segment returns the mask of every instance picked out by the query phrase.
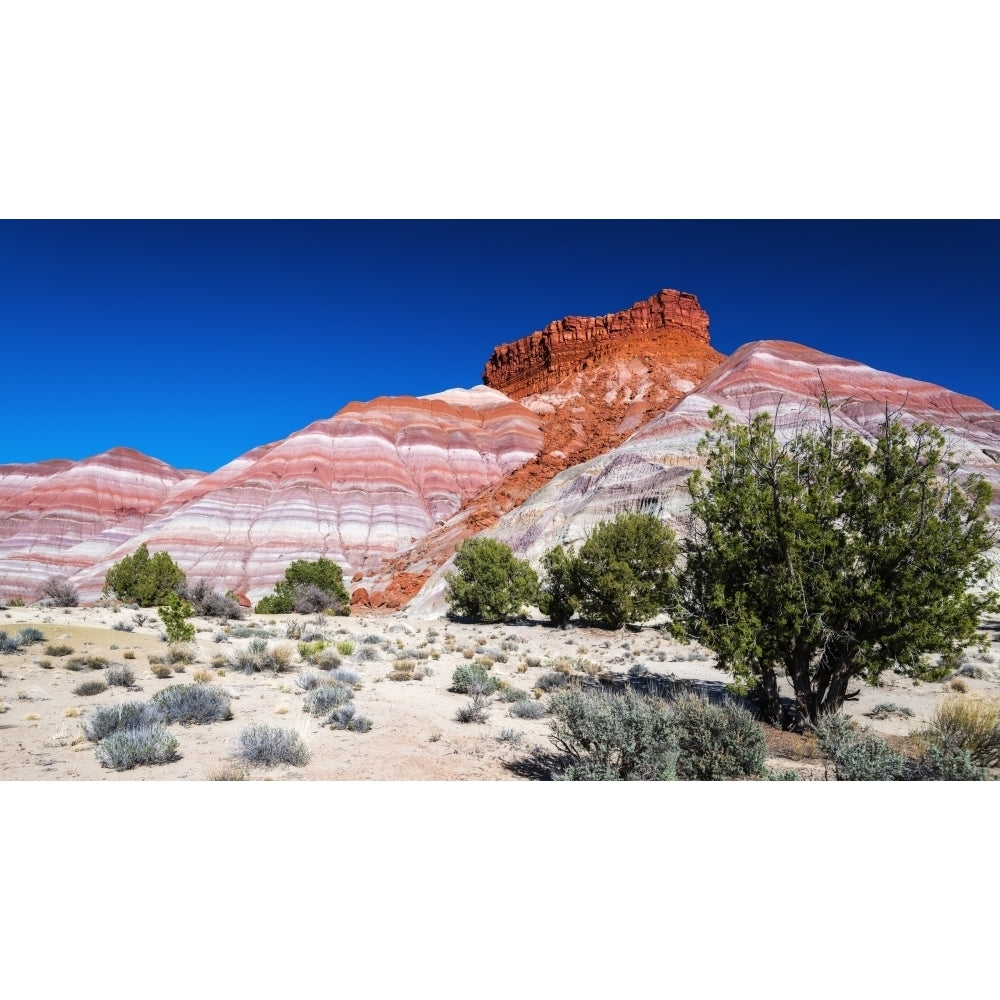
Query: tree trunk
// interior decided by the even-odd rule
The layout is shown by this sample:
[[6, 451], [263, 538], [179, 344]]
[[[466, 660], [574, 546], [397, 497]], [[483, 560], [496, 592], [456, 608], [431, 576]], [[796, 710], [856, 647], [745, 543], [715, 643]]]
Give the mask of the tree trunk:
[[762, 670], [761, 682], [755, 692], [756, 699], [760, 707], [762, 716], [765, 721], [774, 725], [781, 725], [782, 721], [781, 703], [778, 691], [776, 674], [772, 668], [767, 667]]

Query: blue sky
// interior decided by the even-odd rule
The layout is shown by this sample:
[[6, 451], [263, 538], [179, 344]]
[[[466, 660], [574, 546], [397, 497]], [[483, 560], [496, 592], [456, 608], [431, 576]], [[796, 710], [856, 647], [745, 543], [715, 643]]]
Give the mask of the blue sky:
[[0, 339], [5, 377], [1, 405], [0, 463], [85, 457], [122, 444], [181, 467], [212, 470], [253, 447], [285, 436], [351, 401], [477, 385], [493, 346], [529, 334], [563, 315], [612, 313], [667, 287], [695, 293], [710, 316], [712, 344], [727, 355], [746, 342], [769, 337], [791, 340], [1000, 404], [994, 351], [1000, 326], [1000, 224], [987, 222], [669, 222], [418, 222], [0, 221]]

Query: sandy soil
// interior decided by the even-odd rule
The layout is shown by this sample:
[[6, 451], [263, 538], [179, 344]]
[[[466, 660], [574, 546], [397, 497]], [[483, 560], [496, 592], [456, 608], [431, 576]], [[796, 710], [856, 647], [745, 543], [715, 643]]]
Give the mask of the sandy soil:
[[[149, 658], [167, 654], [155, 617], [130, 631], [114, 630], [114, 624], [135, 622], [136, 611], [96, 607], [63, 609], [29, 607], [0, 611], [0, 628], [12, 635], [25, 625], [40, 628], [46, 639], [0, 659], [0, 780], [202, 780], [233, 760], [234, 737], [251, 721], [296, 729], [310, 747], [311, 761], [303, 767], [248, 768], [247, 778], [271, 780], [523, 780], [533, 773], [515, 765], [534, 750], [550, 751], [548, 719], [526, 720], [509, 717], [510, 705], [493, 699], [485, 724], [461, 724], [454, 716], [469, 698], [449, 691], [453, 671], [478, 647], [498, 655], [491, 672], [514, 686], [531, 692], [540, 677], [560, 662], [579, 672], [581, 667], [621, 685], [637, 662], [648, 668], [645, 684], [688, 682], [704, 691], [719, 691], [731, 678], [717, 669], [707, 650], [678, 644], [653, 628], [616, 632], [577, 628], [559, 631], [541, 623], [493, 626], [410, 619], [407, 615], [315, 619], [308, 616], [252, 616], [228, 629], [258, 625], [269, 631], [272, 645], [288, 644], [294, 649], [289, 672], [242, 674], [218, 662], [252, 640], [225, 633], [218, 622], [196, 619], [195, 661], [166, 679], [154, 676]], [[179, 741], [179, 757], [171, 763], [119, 772], [102, 767], [82, 733], [81, 720], [92, 706], [147, 698], [170, 684], [191, 683], [196, 671], [205, 671], [232, 696], [233, 720], [198, 726], [170, 726]], [[302, 709], [304, 692], [295, 678], [313, 667], [301, 659], [288, 628], [322, 632], [329, 641], [359, 641], [366, 635], [380, 636], [379, 661], [359, 662], [354, 654], [343, 657], [343, 666], [362, 676], [354, 697], [355, 708], [374, 722], [368, 734], [331, 730]], [[921, 684], [887, 673], [880, 688], [865, 687], [846, 710], [876, 731], [896, 738], [921, 728], [941, 699], [952, 693], [951, 682]], [[103, 670], [67, 670], [72, 655], [95, 655], [135, 668], [136, 689], [112, 687], [92, 697], [72, 692], [82, 680], [103, 676]], [[804, 777], [823, 778], [827, 770], [807, 741], [770, 731], [772, 765], [800, 769]], [[968, 656], [987, 676], [960, 680], [969, 691], [1000, 695], [1000, 630], [992, 622], [993, 647], [987, 657]], [[415, 663], [423, 678], [397, 682], [388, 676], [402, 647], [428, 655]], [[914, 715], [872, 720], [865, 714], [888, 701]], [[45, 652], [50, 643], [72, 646], [73, 654], [58, 657]]]

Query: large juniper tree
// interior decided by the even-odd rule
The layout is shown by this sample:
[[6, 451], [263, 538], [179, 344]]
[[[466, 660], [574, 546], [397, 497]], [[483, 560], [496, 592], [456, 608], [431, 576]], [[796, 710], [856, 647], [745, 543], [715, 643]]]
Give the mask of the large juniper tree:
[[995, 531], [986, 513], [991, 489], [978, 475], [960, 481], [940, 431], [924, 423], [909, 432], [887, 412], [874, 446], [832, 425], [778, 442], [770, 416], [760, 413], [746, 424], [738, 424], [716, 407], [710, 414], [714, 426], [698, 448], [707, 465], [690, 477], [692, 525], [675, 624], [717, 652], [719, 667], [729, 670], [758, 700], [767, 719], [781, 720], [777, 678], [783, 672], [794, 690], [795, 706], [790, 721], [801, 728], [842, 706], [853, 680], [875, 683], [886, 668], [916, 669], [928, 653], [952, 655], [976, 641], [980, 613], [997, 605], [995, 597], [969, 589], [983, 580]]

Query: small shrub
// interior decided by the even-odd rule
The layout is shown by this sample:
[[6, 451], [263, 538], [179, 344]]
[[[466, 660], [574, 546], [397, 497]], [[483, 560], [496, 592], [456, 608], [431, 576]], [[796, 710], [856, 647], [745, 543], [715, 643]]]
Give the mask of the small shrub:
[[498, 742], [508, 744], [516, 748], [522, 746], [524, 735], [520, 731], [509, 728], [504, 728], [496, 738]]
[[281, 644], [273, 647], [270, 651], [270, 657], [272, 668], [277, 672], [285, 672], [289, 670], [291, 663], [294, 650], [292, 646], [287, 644]]
[[80, 683], [73, 689], [73, 693], [80, 696], [93, 696], [102, 693], [108, 689], [107, 683], [102, 679], [92, 679]]
[[74, 607], [78, 605], [78, 594], [75, 588], [64, 581], [55, 578], [51, 578], [42, 585], [41, 592], [46, 601], [55, 607]]
[[463, 664], [456, 668], [452, 676], [451, 690], [458, 693], [472, 693], [472, 689], [479, 690], [486, 694], [491, 694], [500, 686], [500, 682], [495, 678], [483, 667], [479, 664]]
[[816, 729], [820, 750], [832, 759], [835, 766], [837, 780], [899, 780], [904, 776], [906, 769], [905, 761], [886, 742], [870, 731], [859, 732], [842, 712], [821, 720]]
[[489, 717], [488, 711], [489, 699], [484, 693], [477, 691], [466, 706], [459, 708], [455, 716], [456, 721], [463, 723], [485, 723]]
[[170, 593], [167, 598], [165, 604], [157, 609], [158, 613], [164, 624], [166, 639], [169, 643], [182, 643], [194, 641], [196, 631], [194, 625], [187, 620], [194, 614], [194, 609], [190, 602], [183, 600], [175, 593]]
[[106, 658], [96, 655], [91, 655], [71, 657], [65, 664], [66, 669], [74, 671], [79, 671], [85, 669], [91, 669], [98, 670], [106, 668], [109, 662]]
[[193, 664], [196, 660], [196, 654], [187, 645], [172, 645], [167, 649], [166, 661], [172, 665], [183, 664]]
[[342, 661], [338, 655], [331, 649], [325, 649], [315, 656], [313, 663], [317, 668], [327, 671], [333, 670], [341, 666]]
[[296, 560], [286, 568], [283, 579], [276, 582], [273, 593], [263, 596], [254, 609], [259, 614], [271, 614], [327, 612], [346, 615], [350, 613], [349, 604], [350, 599], [344, 586], [341, 568], [330, 560], [322, 557], [314, 561]]
[[372, 645], [364, 645], [359, 648], [355, 654], [355, 660], [362, 662], [366, 662], [379, 661], [381, 657], [376, 647]]
[[881, 720], [892, 718], [911, 718], [914, 714], [912, 709], [889, 702], [877, 704], [871, 711], [865, 714], [870, 718]]
[[671, 713], [663, 703], [636, 693], [627, 687], [622, 694], [575, 689], [553, 695], [550, 705], [553, 714], [551, 743], [571, 760], [559, 777], [568, 780], [669, 780], [674, 778], [679, 749]]
[[177, 757], [178, 741], [163, 725], [156, 723], [147, 726], [119, 731], [104, 738], [96, 747], [97, 760], [104, 766], [120, 771], [128, 770], [140, 765], [168, 763]]
[[337, 652], [344, 656], [349, 656], [355, 651], [355, 642], [348, 640], [337, 641], [336, 646]]
[[508, 714], [513, 718], [526, 719], [539, 719], [543, 717], [547, 714], [547, 707], [540, 701], [534, 700], [514, 702]]
[[367, 717], [357, 715], [355, 706], [349, 703], [335, 709], [326, 721], [330, 728], [336, 730], [344, 730], [363, 733], [372, 730], [372, 720]]
[[426, 650], [409, 647], [404, 647], [399, 650], [396, 658], [424, 661], [429, 659], [430, 655]]
[[130, 660], [135, 659], [135, 651], [132, 649], [125, 649], [122, 653], [123, 658]]
[[990, 672], [986, 669], [976, 664], [970, 664], [966, 663], [958, 672], [961, 676], [973, 679], [982, 680], [986, 680], [990, 678]]
[[42, 669], [52, 669], [53, 665], [51, 660], [42, 658], [38, 662], [38, 666]]
[[61, 657], [71, 655], [74, 651], [74, 647], [64, 644], [49, 644], [45, 650], [46, 655], [54, 657]]
[[289, 644], [269, 648], [267, 638], [257, 636], [253, 638], [246, 649], [234, 651], [226, 661], [226, 666], [247, 674], [269, 670], [279, 673], [287, 671], [290, 667], [293, 649]]
[[196, 615], [207, 618], [214, 617], [229, 620], [238, 620], [243, 618], [244, 610], [234, 596], [222, 593], [209, 587], [206, 581], [202, 579], [195, 584], [186, 586], [179, 595], [191, 604]]
[[199, 669], [192, 674], [192, 679], [194, 683], [201, 684], [205, 684], [209, 683], [213, 680], [215, 675], [211, 671], [204, 669]]
[[88, 741], [96, 743], [117, 732], [146, 727], [154, 723], [163, 722], [158, 708], [147, 702], [123, 702], [114, 705], [102, 706], [89, 710], [82, 724], [83, 734]]
[[236, 756], [247, 763], [268, 766], [283, 764], [302, 766], [309, 762], [310, 753], [301, 736], [293, 730], [255, 722], [242, 730], [237, 740]]
[[134, 686], [135, 680], [135, 674], [133, 669], [125, 665], [117, 664], [111, 664], [107, 669], [105, 676], [106, 680], [109, 685], [128, 688]]
[[966, 681], [960, 678], [955, 678], [949, 682], [950, 689], [958, 693], [967, 693], [969, 689]]
[[341, 669], [333, 668], [329, 671], [329, 679], [348, 685], [354, 686], [361, 682], [361, 676], [353, 671]]
[[918, 780], [953, 781], [987, 780], [987, 770], [976, 765], [969, 750], [961, 747], [961, 740], [953, 735], [944, 735], [928, 741], [916, 765], [914, 777]]
[[345, 685], [335, 684], [324, 684], [308, 692], [303, 700], [303, 711], [316, 716], [329, 713], [332, 709], [344, 705], [353, 698], [353, 690]]
[[152, 658], [150, 658], [150, 668], [155, 677], [162, 679], [172, 676], [173, 672], [173, 668], [169, 665], [158, 662], [154, 663]]
[[117, 621], [112, 626], [113, 630], [125, 632], [132, 632], [135, 627], [133, 624], [122, 621]]
[[306, 643], [300, 643], [298, 646], [299, 655], [308, 662], [314, 662], [315, 657], [326, 648], [327, 644], [325, 640], [320, 639], [315, 641]]
[[151, 703], [160, 713], [164, 721], [185, 724], [204, 724], [233, 718], [229, 695], [221, 689], [208, 686], [204, 684], [174, 685], [162, 689], [152, 697]]
[[557, 671], [553, 671], [542, 675], [537, 681], [536, 686], [545, 692], [566, 687], [569, 682], [567, 674]]
[[413, 679], [416, 665], [414, 661], [397, 659], [394, 663], [393, 671], [386, 675], [388, 679], [395, 681], [408, 681]]
[[304, 691], [310, 691], [325, 683], [326, 679], [326, 675], [313, 671], [306, 671], [301, 673], [295, 678], [295, 682], [298, 687]]
[[727, 700], [717, 705], [697, 696], [688, 696], [673, 705], [673, 724], [680, 753], [677, 763], [677, 777], [683, 780], [721, 780], [762, 775], [767, 752], [764, 732], [751, 713], [736, 702]]
[[21, 647], [44, 641], [44, 633], [39, 629], [32, 627], [26, 627], [21, 629], [17, 635], [17, 638]]
[[530, 693], [522, 689], [514, 687], [508, 684], [503, 684], [498, 693], [498, 699], [503, 702], [508, 703], [514, 703], [527, 701], [531, 699]]

